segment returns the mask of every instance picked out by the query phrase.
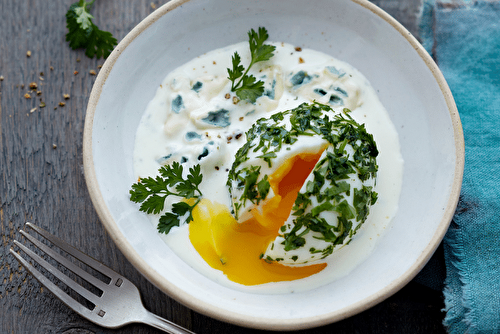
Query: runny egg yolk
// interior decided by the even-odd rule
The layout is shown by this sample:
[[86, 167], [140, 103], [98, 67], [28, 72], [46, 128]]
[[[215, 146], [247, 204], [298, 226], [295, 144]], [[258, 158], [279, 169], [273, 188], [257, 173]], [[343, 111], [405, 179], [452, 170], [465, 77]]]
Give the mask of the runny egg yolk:
[[189, 225], [189, 235], [191, 242], [197, 251], [208, 264], [215, 269], [221, 270], [230, 280], [248, 286], [272, 282], [287, 281], [304, 278], [319, 272], [326, 267], [326, 263], [292, 267], [273, 262], [267, 262], [262, 257], [270, 242], [278, 236], [279, 230], [290, 214], [294, 202], [301, 187], [319, 159], [322, 152], [317, 153], [301, 153], [290, 158], [269, 176], [269, 182], [275, 194], [271, 199], [266, 199], [260, 207], [252, 209], [253, 218], [239, 224], [231, 214], [227, 206], [204, 199], [193, 209], [193, 220]]

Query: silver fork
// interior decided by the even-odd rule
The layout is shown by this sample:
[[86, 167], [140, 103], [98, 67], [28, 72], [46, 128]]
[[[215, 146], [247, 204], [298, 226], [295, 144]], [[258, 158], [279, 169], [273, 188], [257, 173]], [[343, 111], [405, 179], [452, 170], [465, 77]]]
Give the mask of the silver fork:
[[97, 295], [75, 281], [31, 250], [16, 240], [13, 243], [47, 271], [81, 296], [92, 303], [94, 307], [90, 309], [79, 302], [65, 292], [38, 270], [29, 262], [11, 248], [10, 251], [23, 266], [49, 290], [65, 304], [83, 317], [98, 325], [109, 328], [117, 328], [132, 323], [143, 323], [172, 334], [194, 334], [194, 333], [156, 315], [146, 310], [142, 304], [139, 291], [135, 285], [126, 278], [44, 230], [28, 222], [26, 225], [56, 246], [96, 271], [101, 273], [110, 279], [109, 283], [104, 282], [81, 268], [52, 248], [43, 243], [38, 239], [22, 230], [19, 232], [33, 244], [54, 260], [90, 284], [102, 291], [102, 295]]

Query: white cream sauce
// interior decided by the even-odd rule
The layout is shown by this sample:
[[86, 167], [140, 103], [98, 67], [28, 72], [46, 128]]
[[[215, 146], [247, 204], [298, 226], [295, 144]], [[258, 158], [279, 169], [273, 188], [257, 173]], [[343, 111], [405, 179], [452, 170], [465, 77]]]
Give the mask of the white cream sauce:
[[[239, 54], [245, 67], [250, 61], [247, 41], [215, 50], [194, 59], [170, 73], [161, 84], [154, 98], [148, 105], [137, 131], [134, 152], [134, 170], [137, 177], [155, 176], [160, 165], [176, 161], [183, 162], [185, 171], [194, 164], [200, 164], [204, 180], [200, 187], [204, 197], [231, 207], [229, 194], [226, 186], [227, 176], [236, 152], [245, 142], [245, 133], [257, 119], [269, 116], [276, 112], [291, 109], [304, 102], [316, 101], [330, 105], [334, 110], [351, 109], [351, 115], [358, 123], [365, 124], [367, 131], [373, 135], [379, 151], [377, 159], [379, 167], [375, 189], [379, 194], [377, 203], [371, 208], [369, 217], [348, 246], [338, 249], [326, 259], [328, 266], [321, 272], [307, 278], [294, 281], [272, 283], [248, 287], [230, 281], [220, 272], [210, 267], [201, 257], [190, 243], [187, 224], [172, 229], [168, 235], [161, 235], [170, 248], [188, 264], [204, 275], [222, 284], [237, 289], [262, 293], [284, 293], [312, 289], [344, 276], [365, 260], [375, 246], [380, 236], [388, 227], [397, 210], [402, 178], [403, 162], [400, 151], [398, 136], [394, 126], [372, 87], [364, 76], [351, 66], [326, 54], [307, 49], [297, 50], [291, 45], [283, 43], [273, 43], [276, 47], [275, 55], [270, 61], [255, 64], [250, 72], [265, 83], [266, 93], [255, 104], [234, 100], [235, 95], [230, 92], [231, 83], [227, 78], [227, 68], [231, 68], [231, 57], [236, 50]], [[155, 227], [158, 223], [159, 215], [152, 215], [151, 220]]]

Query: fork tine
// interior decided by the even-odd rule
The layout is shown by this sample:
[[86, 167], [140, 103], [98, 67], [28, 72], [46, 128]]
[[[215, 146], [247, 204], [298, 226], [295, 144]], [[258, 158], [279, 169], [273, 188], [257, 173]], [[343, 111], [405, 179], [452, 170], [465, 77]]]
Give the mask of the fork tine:
[[91, 257], [75, 248], [59, 238], [53, 235], [41, 228], [34, 225], [29, 222], [25, 224], [44, 237], [55, 245], [95, 270], [100, 272], [111, 279], [115, 278], [119, 274], [114, 271]]
[[90, 310], [78, 302], [62, 290], [35, 268], [27, 261], [17, 253], [10, 247], [10, 253], [31, 273], [37, 280], [57, 297], [65, 304], [76, 312], [84, 316], [89, 316]]
[[[14, 244], [22, 250], [30, 257], [57, 278], [61, 281], [79, 294], [83, 297], [95, 304], [99, 304], [99, 297], [83, 287], [75, 281], [70, 278], [46, 261], [38, 255], [16, 240], [14, 240]], [[59, 289], [60, 291], [68, 296], [66, 293]], [[43, 276], [39, 271], [38, 274]], [[31, 267], [36, 270], [32, 265]], [[24, 262], [27, 263], [27, 261]]]
[[39, 240], [20, 229], [21, 234], [45, 253], [61, 264], [68, 269], [88, 282], [102, 290], [104, 290], [108, 285], [90, 274], [70, 261], [66, 258], [54, 251], [53, 249], [42, 243]]

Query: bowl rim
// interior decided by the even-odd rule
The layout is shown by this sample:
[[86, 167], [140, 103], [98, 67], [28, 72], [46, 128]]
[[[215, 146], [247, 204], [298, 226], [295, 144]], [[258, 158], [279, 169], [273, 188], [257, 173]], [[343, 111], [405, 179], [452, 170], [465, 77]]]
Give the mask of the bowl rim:
[[273, 320], [247, 316], [243, 317], [238, 313], [230, 312], [201, 301], [187, 293], [178, 289], [142, 260], [139, 254], [131, 246], [118, 227], [105, 203], [97, 181], [96, 172], [94, 168], [92, 142], [93, 120], [103, 87], [115, 63], [125, 49], [146, 29], [164, 15], [185, 3], [196, 0], [171, 0], [150, 14], [129, 32], [119, 43], [106, 60], [96, 79], [90, 95], [85, 118], [83, 137], [83, 162], [85, 179], [90, 198], [101, 221], [114, 243], [137, 270], [164, 293], [184, 305], [197, 312], [216, 319], [241, 326], [259, 329], [274, 330], [291, 330], [311, 328], [339, 321], [361, 312], [381, 302], [395, 293], [408, 283], [425, 265], [438, 247], [446, 232], [453, 216], [459, 199], [463, 175], [465, 156], [465, 147], [462, 127], [459, 115], [452, 94], [444, 77], [437, 65], [425, 49], [410, 32], [391, 16], [380, 8], [366, 0], [348, 0], [367, 9], [387, 22], [407, 40], [430, 70], [440, 88], [448, 109], [453, 127], [455, 150], [455, 175], [447, 205], [436, 231], [428, 244], [413, 265], [402, 275], [396, 279], [389, 285], [370, 296], [341, 310], [312, 317], [289, 319], [277, 319]]

